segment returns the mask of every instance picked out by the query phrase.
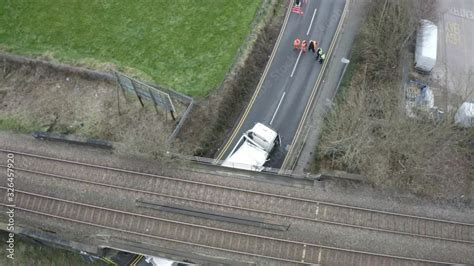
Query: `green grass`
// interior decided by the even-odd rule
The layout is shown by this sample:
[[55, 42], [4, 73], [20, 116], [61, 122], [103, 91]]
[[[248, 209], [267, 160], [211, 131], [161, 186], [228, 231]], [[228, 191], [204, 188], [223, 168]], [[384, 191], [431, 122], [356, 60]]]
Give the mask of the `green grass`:
[[36, 121], [28, 121], [30, 120], [22, 119], [17, 117], [0, 115], [0, 130], [12, 131], [17, 132], [26, 133], [30, 133], [34, 131], [39, 131], [43, 129]]
[[262, 0], [176, 0], [172, 1], [154, 0], [127, 1], [109, 0], [0, 0], [0, 47], [14, 53], [30, 55], [51, 54], [60, 61], [75, 62], [91, 59], [106, 63], [110, 62], [123, 69], [128, 68], [136, 69], [148, 76], [155, 82], [184, 93], [196, 96], [206, 95], [217, 86], [224, 77], [246, 35], [250, 32], [250, 25]]

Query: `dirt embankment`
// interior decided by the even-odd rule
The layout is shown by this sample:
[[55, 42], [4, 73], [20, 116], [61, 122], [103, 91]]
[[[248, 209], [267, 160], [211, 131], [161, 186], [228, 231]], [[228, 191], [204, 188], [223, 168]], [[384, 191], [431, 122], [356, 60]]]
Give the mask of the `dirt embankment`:
[[288, 1], [278, 1], [276, 8], [272, 11], [272, 15], [271, 19], [260, 32], [251, 50], [243, 64], [236, 66], [228, 76], [220, 90], [215, 91], [205, 99], [199, 101], [189, 118], [189, 122], [183, 127], [175, 146], [178, 151], [199, 156], [209, 157], [213, 157], [214, 155], [230, 133], [234, 124], [240, 116], [255, 90], [266, 65], [280, 31]]
[[[124, 95], [122, 90], [117, 98], [117, 88], [114, 82], [91, 80], [76, 74], [69, 73], [40, 64], [23, 64], [6, 61], [0, 61], [0, 125], [3, 130], [9, 130], [26, 133], [38, 130], [85, 136], [91, 138], [110, 140], [115, 142], [116, 151], [129, 154], [145, 154], [151, 157], [164, 146], [165, 141], [172, 131], [175, 124], [170, 118], [166, 120], [163, 112], [157, 114], [150, 103], [145, 102], [145, 108], [142, 108], [135, 95]], [[120, 115], [117, 109], [120, 104]]]

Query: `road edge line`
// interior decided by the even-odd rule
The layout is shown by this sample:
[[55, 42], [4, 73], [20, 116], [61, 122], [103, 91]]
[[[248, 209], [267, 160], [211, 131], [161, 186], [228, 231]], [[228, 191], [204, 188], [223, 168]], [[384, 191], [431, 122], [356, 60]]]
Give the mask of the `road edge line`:
[[294, 1], [291, 1], [288, 6], [284, 21], [278, 37], [271, 55], [269, 61], [268, 61], [263, 74], [251, 99], [245, 110], [244, 114], [241, 117], [237, 125], [233, 130], [231, 136], [219, 152], [218, 156], [215, 159], [215, 163], [220, 160], [221, 160], [224, 154], [232, 143], [251, 109], [260, 91], [269, 69], [272, 63], [274, 57], [279, 47], [281, 39], [286, 28], [289, 17], [291, 13], [291, 9]]

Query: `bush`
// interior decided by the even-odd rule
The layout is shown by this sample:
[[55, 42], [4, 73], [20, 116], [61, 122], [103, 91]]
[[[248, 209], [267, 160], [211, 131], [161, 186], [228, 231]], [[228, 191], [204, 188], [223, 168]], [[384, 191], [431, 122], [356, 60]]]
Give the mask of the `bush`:
[[446, 113], [442, 121], [435, 120], [426, 115], [413, 120], [405, 115], [404, 96], [402, 89], [404, 81], [401, 74], [401, 61], [407, 51], [404, 45], [415, 31], [417, 21], [422, 12], [416, 8], [416, 2], [400, 0], [398, 1], [375, 1], [372, 5], [364, 25], [356, 41], [356, 47], [360, 56], [355, 64], [356, 68], [350, 82], [344, 91], [344, 95], [326, 119], [325, 125], [318, 150], [317, 163], [334, 168], [362, 174], [372, 183], [383, 186], [394, 186], [420, 194], [441, 197], [455, 197], [470, 192], [470, 184], [473, 171], [471, 166], [473, 151], [472, 146], [473, 129], [460, 129], [454, 126], [453, 113]]

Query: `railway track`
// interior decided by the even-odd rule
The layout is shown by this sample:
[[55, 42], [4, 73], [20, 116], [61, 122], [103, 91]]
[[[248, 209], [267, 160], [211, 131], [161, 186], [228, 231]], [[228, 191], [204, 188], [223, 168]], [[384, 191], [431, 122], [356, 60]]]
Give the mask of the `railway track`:
[[[197, 247], [206, 248], [267, 259], [284, 264], [294, 263], [299, 264], [313, 264], [317, 263], [335, 265], [422, 265], [445, 264], [447, 262], [413, 259], [331, 247], [240, 232], [187, 223], [113, 209], [96, 206], [38, 194], [24, 191], [16, 190], [15, 210], [41, 216], [97, 228], [110, 230], [123, 234], [128, 234], [181, 244], [190, 245]], [[9, 208], [5, 194], [0, 204], [3, 208]], [[0, 189], [6, 190], [5, 186]]]
[[[135, 192], [145, 195], [158, 196], [173, 199], [183, 200], [209, 206], [220, 207], [260, 214], [266, 216], [275, 216], [356, 228], [389, 233], [470, 244], [474, 244], [474, 224], [384, 211], [364, 208], [270, 193], [237, 188], [139, 172], [118, 168], [72, 161], [38, 155], [0, 149], [0, 152], [10, 152], [16, 154], [16, 159], [18, 163], [22, 161], [29, 165], [35, 165], [34, 160], [39, 160], [42, 168], [53, 169], [48, 172], [40, 171], [36, 169], [17, 168], [17, 170], [67, 180]], [[67, 164], [68, 166], [58, 170], [58, 163], [63, 166]], [[111, 172], [114, 174], [107, 174], [102, 171]], [[81, 173], [75, 176], [71, 173]], [[20, 161], [18, 155], [23, 156]], [[142, 177], [138, 179], [133, 177]]]

